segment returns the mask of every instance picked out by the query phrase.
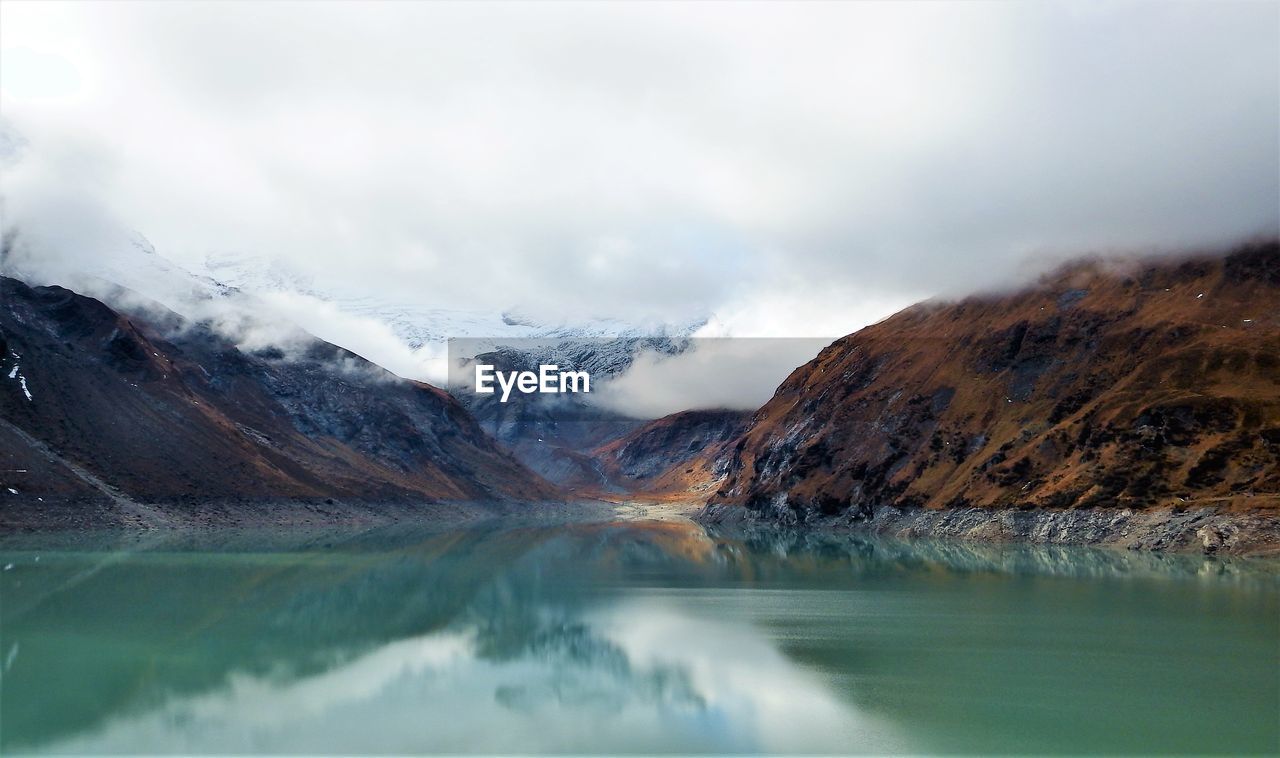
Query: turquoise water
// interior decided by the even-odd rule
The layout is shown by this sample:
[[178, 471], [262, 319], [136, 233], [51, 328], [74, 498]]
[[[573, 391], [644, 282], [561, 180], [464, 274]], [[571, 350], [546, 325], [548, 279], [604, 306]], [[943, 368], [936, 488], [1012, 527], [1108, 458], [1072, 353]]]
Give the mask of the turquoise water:
[[1280, 751], [1280, 576], [1273, 565], [1095, 550], [884, 542], [772, 533], [714, 535], [684, 524], [636, 522], [491, 528], [178, 535], [0, 538], [0, 613], [0, 752], [99, 753], [921, 753], [1186, 752], [1236, 754]]

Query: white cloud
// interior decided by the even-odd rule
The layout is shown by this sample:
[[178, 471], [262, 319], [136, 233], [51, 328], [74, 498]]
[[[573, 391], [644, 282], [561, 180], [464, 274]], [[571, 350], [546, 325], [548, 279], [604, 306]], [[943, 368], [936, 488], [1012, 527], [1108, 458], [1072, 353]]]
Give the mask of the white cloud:
[[536, 642], [517, 649], [517, 655], [485, 655], [469, 626], [391, 641], [355, 656], [340, 657], [319, 672], [293, 676], [280, 672], [265, 676], [235, 670], [222, 683], [199, 692], [178, 694], [109, 718], [80, 733], [34, 747], [42, 752], [69, 754], [124, 752], [209, 753], [279, 752], [397, 754], [430, 752], [502, 754], [631, 753], [832, 753], [868, 743], [901, 753], [911, 742], [896, 724], [850, 706], [822, 677], [788, 659], [772, 641], [749, 625], [701, 618], [666, 602], [625, 602], [565, 618], [556, 608], [535, 608], [547, 625]]
[[[216, 251], [278, 257], [330, 288], [386, 293], [435, 305], [673, 321], [708, 312], [752, 335], [818, 329], [789, 316], [811, 310], [834, 330], [876, 319], [912, 297], [999, 284], [1058, 255], [1095, 249], [1208, 243], [1280, 228], [1278, 6], [1269, 3], [943, 4], [416, 4], [6, 3], [0, 46], [3, 114], [27, 140], [32, 170], [146, 234], [164, 254], [192, 263]], [[33, 184], [5, 177], [6, 227], [27, 223], [18, 194]]]
[[[429, 344], [415, 350], [410, 348], [384, 323], [375, 319], [347, 313], [335, 305], [307, 295], [288, 292], [273, 292], [258, 296], [266, 308], [256, 311], [260, 314], [300, 326], [308, 332], [336, 345], [346, 348], [400, 376], [430, 382], [443, 387], [447, 378], [447, 358], [445, 345]], [[275, 336], [259, 333], [254, 341], [259, 346], [273, 344]]]
[[754, 410], [762, 406], [790, 373], [811, 359], [832, 340], [823, 338], [747, 338], [743, 339], [694, 339], [683, 353], [672, 355], [650, 351], [641, 353], [624, 374], [598, 386], [589, 397], [591, 402], [634, 418], [651, 419], [688, 409], [720, 409]]
[[275, 345], [289, 352], [309, 344], [312, 335], [356, 353], [390, 371], [407, 378], [443, 383], [447, 364], [443, 345], [429, 344], [413, 350], [384, 321], [343, 311], [335, 305], [304, 293], [285, 291], [223, 296], [185, 270], [151, 251], [148, 241], [130, 230], [88, 192], [57, 181], [58, 172], [25, 159], [10, 173], [10, 187], [22, 187], [9, 198], [11, 211], [25, 220], [5, 259], [0, 261], [0, 273], [14, 272], [32, 284], [60, 284], [131, 311], [151, 309], [159, 304], [194, 321], [206, 322], [242, 348], [253, 350]]

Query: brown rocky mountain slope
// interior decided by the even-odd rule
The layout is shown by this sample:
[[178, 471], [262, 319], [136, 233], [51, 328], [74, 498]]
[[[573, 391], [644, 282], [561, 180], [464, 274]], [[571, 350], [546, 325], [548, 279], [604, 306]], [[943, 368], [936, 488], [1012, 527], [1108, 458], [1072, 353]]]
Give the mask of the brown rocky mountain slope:
[[0, 523], [24, 523], [59, 503], [95, 502], [194, 503], [219, 500], [260, 502], [280, 499], [425, 500], [542, 499], [556, 496], [556, 490], [497, 447], [453, 398], [432, 386], [400, 379], [349, 352], [315, 339], [284, 355], [277, 350], [245, 352], [207, 328], [162, 311], [126, 316], [95, 300], [58, 287], [31, 288], [14, 279], [0, 278]]
[[736, 440], [742, 434], [751, 415], [751, 411], [713, 409], [682, 411], [648, 422], [617, 439], [597, 447], [586, 454], [606, 486], [602, 496], [620, 492], [645, 499], [683, 499], [706, 494], [711, 481], [717, 478], [716, 462], [722, 460], [726, 445]]
[[710, 501], [713, 512], [742, 506], [762, 518], [792, 522], [827, 516], [871, 519], [880, 508], [1139, 509], [1207, 505], [1234, 511], [1280, 508], [1280, 245], [1268, 242], [1248, 245], [1225, 256], [1125, 263], [1095, 261], [1073, 264], [1022, 292], [972, 298], [956, 303], [924, 303], [837, 341], [783, 383], [727, 455], [725, 480]]

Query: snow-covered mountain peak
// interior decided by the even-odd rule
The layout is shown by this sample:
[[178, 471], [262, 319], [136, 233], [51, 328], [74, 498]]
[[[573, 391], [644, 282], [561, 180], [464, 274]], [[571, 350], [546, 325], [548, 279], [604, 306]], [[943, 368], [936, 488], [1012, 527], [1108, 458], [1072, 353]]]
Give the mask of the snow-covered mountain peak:
[[578, 341], [620, 341], [619, 347], [600, 350], [597, 358], [617, 369], [629, 362], [630, 345], [647, 338], [682, 338], [690, 336], [707, 321], [703, 319], [678, 323], [652, 322], [640, 323], [609, 317], [563, 320], [541, 318], [514, 307], [503, 310], [441, 308], [425, 302], [379, 293], [340, 291], [324, 287], [283, 260], [239, 253], [208, 254], [202, 265], [188, 269], [163, 256], [141, 233], [127, 231], [104, 243], [93, 253], [60, 265], [42, 260], [38, 270], [6, 265], [7, 272], [36, 284], [59, 284], [90, 294], [109, 294], [112, 288], [103, 283], [125, 288], [196, 320], [209, 317], [211, 303], [218, 316], [237, 309], [270, 321], [288, 321], [318, 337], [355, 352], [405, 377], [441, 381], [444, 370], [422, 368], [443, 359], [449, 339], [467, 339], [479, 351], [508, 347], [528, 351], [532, 339], [551, 346]]
[[287, 262], [278, 258], [267, 258], [245, 253], [222, 252], [206, 254], [201, 271], [209, 277], [246, 292], [260, 293], [267, 292], [291, 292], [301, 294], [315, 294], [314, 278], [298, 271]]

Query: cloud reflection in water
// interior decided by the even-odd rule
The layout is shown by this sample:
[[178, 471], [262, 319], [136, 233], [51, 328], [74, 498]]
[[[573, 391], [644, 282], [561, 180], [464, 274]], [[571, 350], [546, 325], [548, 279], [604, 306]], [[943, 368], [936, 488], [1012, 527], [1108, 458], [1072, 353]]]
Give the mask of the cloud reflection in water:
[[625, 601], [575, 617], [546, 611], [514, 650], [493, 650], [477, 629], [444, 631], [389, 643], [318, 674], [296, 678], [231, 674], [223, 687], [199, 695], [174, 697], [155, 709], [113, 717], [94, 730], [42, 747], [50, 753], [155, 752], [279, 753], [562, 752], [835, 752], [892, 750], [884, 723], [872, 728], [816, 676], [786, 659], [764, 636], [749, 626], [697, 618], [670, 602]]

